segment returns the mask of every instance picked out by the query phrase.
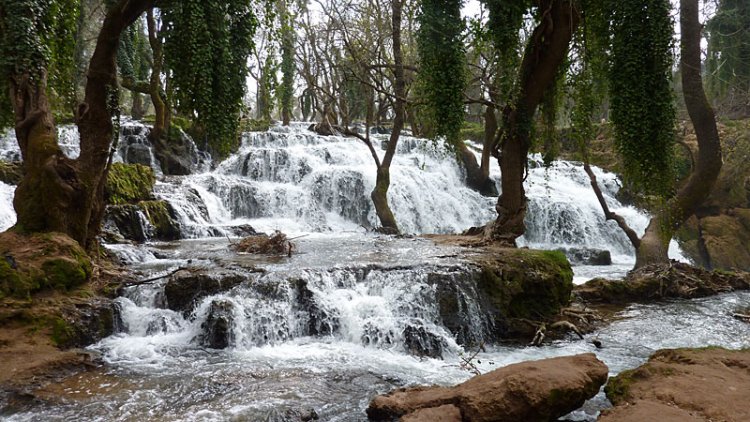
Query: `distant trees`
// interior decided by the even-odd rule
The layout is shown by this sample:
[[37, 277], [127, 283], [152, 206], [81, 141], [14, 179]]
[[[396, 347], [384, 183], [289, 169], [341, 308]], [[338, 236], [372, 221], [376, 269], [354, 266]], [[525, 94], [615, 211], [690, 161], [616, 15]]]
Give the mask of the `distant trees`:
[[706, 36], [708, 43], [706, 70], [708, 93], [714, 104], [724, 115], [736, 118], [750, 117], [750, 3], [742, 0], [719, 0], [717, 4], [716, 14], [708, 20], [705, 25]]

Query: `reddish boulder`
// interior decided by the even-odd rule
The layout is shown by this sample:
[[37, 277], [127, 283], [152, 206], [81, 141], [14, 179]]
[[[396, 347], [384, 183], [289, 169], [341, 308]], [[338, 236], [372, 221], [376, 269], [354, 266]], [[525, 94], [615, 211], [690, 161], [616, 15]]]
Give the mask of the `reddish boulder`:
[[561, 357], [515, 364], [475, 377], [454, 387], [428, 387], [404, 388], [373, 398], [367, 410], [368, 419], [377, 421], [392, 420], [401, 416], [403, 421], [413, 422], [426, 421], [459, 421], [463, 420], [475, 422], [504, 421], [522, 421], [529, 422], [554, 420], [582, 406], [586, 399], [593, 397], [607, 380], [608, 367], [593, 354], [589, 354]]

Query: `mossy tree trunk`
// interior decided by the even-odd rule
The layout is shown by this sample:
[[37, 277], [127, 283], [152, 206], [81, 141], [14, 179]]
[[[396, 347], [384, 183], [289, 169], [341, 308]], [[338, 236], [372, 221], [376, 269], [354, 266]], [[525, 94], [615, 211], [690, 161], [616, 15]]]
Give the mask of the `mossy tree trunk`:
[[679, 192], [662, 207], [651, 220], [637, 248], [636, 257], [636, 268], [655, 263], [669, 263], [668, 252], [669, 244], [675, 232], [695, 211], [708, 196], [719, 174], [722, 164], [721, 147], [714, 112], [706, 98], [701, 75], [701, 53], [700, 44], [702, 27], [699, 21], [699, 6], [697, 0], [680, 0], [681, 51], [681, 72], [684, 100], [691, 120], [695, 129], [699, 149], [693, 173]]
[[395, 115], [392, 129], [383, 160], [378, 166], [376, 185], [371, 194], [372, 199], [383, 231], [390, 234], [396, 234], [400, 232], [388, 201], [387, 194], [390, 184], [390, 166], [396, 151], [401, 131], [404, 127], [406, 98], [406, 88], [402, 53], [401, 48], [401, 28], [403, 0], [392, 0], [392, 36], [394, 63], [393, 69], [394, 79], [394, 92], [393, 107]]
[[530, 38], [521, 65], [516, 96], [503, 110], [503, 126], [499, 143], [499, 162], [502, 174], [501, 185], [502, 192], [496, 205], [498, 216], [492, 225], [488, 225], [487, 235], [490, 239], [515, 246], [515, 240], [525, 232], [524, 220], [527, 207], [527, 201], [523, 184], [527, 167], [527, 157], [531, 143], [530, 137], [533, 117], [544, 93], [553, 82], [560, 66], [566, 57], [569, 44], [580, 20], [580, 14], [576, 3], [568, 0], [546, 0], [539, 3], [541, 14], [539, 21]]
[[46, 232], [55, 231], [67, 234], [86, 248], [92, 247], [99, 232], [104, 210], [104, 187], [112, 142], [115, 131], [112, 120], [116, 119], [118, 91], [116, 57], [120, 33], [147, 8], [153, 6], [154, 0], [129, 1], [123, 0], [111, 7], [103, 23], [90, 63], [84, 101], [79, 107], [76, 114], [80, 137], [80, 157], [74, 160], [64, 156], [57, 142], [55, 127], [46, 93], [46, 76], [43, 70], [40, 76], [32, 78], [28, 72], [10, 75], [11, 100], [16, 119], [15, 130], [24, 161], [25, 174], [17, 189], [13, 204], [19, 217], [15, 229], [28, 232]]

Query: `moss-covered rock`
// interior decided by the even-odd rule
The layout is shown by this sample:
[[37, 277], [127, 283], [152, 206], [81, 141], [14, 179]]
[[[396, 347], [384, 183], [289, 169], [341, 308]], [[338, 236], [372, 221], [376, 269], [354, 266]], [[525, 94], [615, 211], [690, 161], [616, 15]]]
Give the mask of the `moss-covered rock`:
[[109, 204], [118, 205], [131, 203], [135, 203], [140, 201], [149, 200], [153, 198], [152, 192], [155, 181], [155, 176], [153, 170], [149, 167], [138, 164], [133, 164], [113, 163], [108, 174], [105, 190], [105, 195]]
[[69, 290], [86, 282], [92, 273], [92, 266], [89, 258], [77, 242], [60, 233], [44, 233], [29, 235], [23, 235], [11, 231], [0, 233], [0, 297], [14, 297], [25, 298], [36, 292], [44, 290], [57, 290], [64, 291]]
[[23, 175], [21, 162], [12, 162], [0, 161], [0, 182], [12, 185], [17, 185], [20, 181]]
[[534, 327], [525, 323], [517, 324], [515, 320], [547, 321], [559, 313], [560, 309], [568, 304], [571, 298], [573, 272], [565, 255], [559, 251], [545, 251], [525, 249], [497, 248], [490, 248], [487, 253], [475, 259], [482, 269], [478, 287], [495, 314], [495, 325], [507, 336], [513, 337], [533, 335]]
[[163, 200], [152, 200], [150, 201], [142, 201], [135, 204], [113, 205], [107, 207], [105, 218], [105, 229], [119, 234], [125, 239], [140, 242], [152, 239], [165, 240], [175, 240], [181, 238], [180, 226], [177, 222], [177, 215], [169, 203]]
[[701, 238], [707, 254], [710, 268], [745, 270], [750, 270], [750, 228], [742, 221], [747, 218], [750, 209], [736, 209], [720, 215], [705, 217], [700, 220]]
[[176, 214], [169, 203], [163, 200], [158, 200], [154, 201], [142, 201], [137, 205], [141, 209], [153, 228], [153, 232], [152, 237], [162, 240], [175, 240], [181, 238], [180, 227], [176, 220], [177, 218]]

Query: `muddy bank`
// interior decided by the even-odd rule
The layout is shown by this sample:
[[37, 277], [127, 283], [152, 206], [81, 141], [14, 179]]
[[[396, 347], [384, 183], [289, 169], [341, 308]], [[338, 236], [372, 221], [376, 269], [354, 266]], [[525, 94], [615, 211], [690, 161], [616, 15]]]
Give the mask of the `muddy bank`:
[[91, 260], [75, 241], [61, 234], [55, 233], [24, 235], [9, 231], [0, 234], [0, 386], [4, 407], [11, 408], [34, 398], [34, 390], [50, 382], [75, 372], [97, 366], [96, 357], [81, 349], [111, 334], [114, 330], [115, 318], [111, 297], [119, 281], [127, 278], [126, 274], [102, 260]]
[[657, 419], [664, 422], [704, 421], [708, 420], [737, 422], [750, 420], [750, 404], [747, 400], [747, 393], [750, 389], [750, 350], [730, 350], [714, 347], [698, 349], [666, 349], [654, 353], [645, 364], [635, 369], [623, 372], [611, 379], [605, 388], [606, 395], [616, 407], [604, 412], [599, 420], [603, 422], [637, 422]]

